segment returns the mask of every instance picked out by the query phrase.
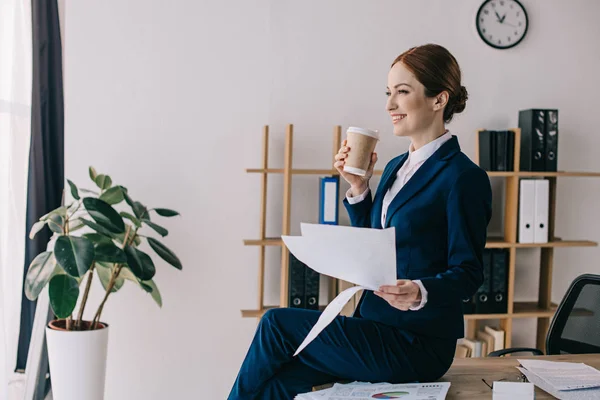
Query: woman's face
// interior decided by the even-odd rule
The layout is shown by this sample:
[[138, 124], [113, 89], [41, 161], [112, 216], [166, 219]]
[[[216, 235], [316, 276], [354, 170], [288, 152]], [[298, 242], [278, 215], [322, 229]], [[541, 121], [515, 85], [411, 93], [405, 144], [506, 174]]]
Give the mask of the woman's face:
[[399, 136], [413, 136], [425, 131], [429, 127], [433, 124], [436, 110], [435, 104], [436, 98], [429, 98], [425, 97], [425, 88], [405, 66], [402, 62], [397, 62], [390, 70], [388, 74], [387, 94], [388, 98], [386, 104], [387, 110], [392, 118], [394, 135]]

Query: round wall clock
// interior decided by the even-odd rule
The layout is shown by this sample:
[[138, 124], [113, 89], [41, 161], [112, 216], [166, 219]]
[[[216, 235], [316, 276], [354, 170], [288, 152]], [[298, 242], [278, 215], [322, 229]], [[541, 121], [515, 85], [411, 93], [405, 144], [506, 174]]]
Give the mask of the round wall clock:
[[486, 0], [480, 7], [477, 13], [476, 20], [476, 25], [479, 35], [483, 41], [492, 47], [498, 49], [507, 49], [515, 46], [521, 42], [527, 33], [528, 25], [528, 17], [525, 9], [519, 1], [515, 0]]

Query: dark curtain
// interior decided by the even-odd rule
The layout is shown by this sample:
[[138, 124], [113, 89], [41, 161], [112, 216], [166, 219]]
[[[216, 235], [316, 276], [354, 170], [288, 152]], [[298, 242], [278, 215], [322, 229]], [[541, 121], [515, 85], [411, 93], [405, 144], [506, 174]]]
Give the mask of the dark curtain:
[[[29, 160], [26, 223], [26, 239], [24, 277], [32, 260], [46, 249], [51, 233], [47, 227], [32, 240], [27, 237], [31, 228], [40, 217], [61, 205], [64, 182], [64, 120], [63, 97], [62, 56], [58, 6], [56, 0], [32, 0], [32, 37], [33, 63], [31, 137]], [[19, 342], [16, 369], [25, 370], [35, 312], [37, 305], [26, 298], [23, 291]], [[41, 367], [47, 371], [47, 359], [41, 363]]]

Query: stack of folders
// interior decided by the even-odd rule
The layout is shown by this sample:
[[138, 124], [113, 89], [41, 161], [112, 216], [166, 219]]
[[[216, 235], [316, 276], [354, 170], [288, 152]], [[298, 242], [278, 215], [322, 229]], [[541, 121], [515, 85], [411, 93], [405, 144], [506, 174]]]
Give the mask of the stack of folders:
[[484, 357], [492, 351], [502, 350], [504, 348], [505, 338], [505, 334], [504, 330], [495, 327], [485, 326], [484, 330], [480, 330], [477, 334], [475, 338], [463, 338], [458, 341], [455, 353], [455, 358], [469, 358]]
[[[288, 303], [290, 308], [300, 308], [317, 310], [319, 306], [320, 274], [307, 266], [290, 253], [289, 258]], [[319, 223], [324, 224], [337, 225], [339, 213], [339, 178], [338, 176], [320, 178], [319, 195]]]
[[600, 399], [600, 371], [583, 363], [560, 362], [534, 359], [518, 359], [521, 365], [517, 368], [532, 383], [553, 396], [559, 399], [568, 400], [575, 400]]
[[507, 300], [509, 253], [507, 249], [484, 249], [483, 254], [483, 270], [484, 280], [475, 295], [471, 298], [463, 299], [463, 314], [502, 314], [507, 312], [508, 305]]
[[518, 239], [519, 243], [544, 243], [548, 242], [549, 199], [549, 181], [546, 179], [520, 179]]
[[479, 164], [481, 168], [487, 171], [514, 171], [514, 140], [515, 142], [514, 132], [509, 130], [499, 131], [484, 130], [479, 132]]

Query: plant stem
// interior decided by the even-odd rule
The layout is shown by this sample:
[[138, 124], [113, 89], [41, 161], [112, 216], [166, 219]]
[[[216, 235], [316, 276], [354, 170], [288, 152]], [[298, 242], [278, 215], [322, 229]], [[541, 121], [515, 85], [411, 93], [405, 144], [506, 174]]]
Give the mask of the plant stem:
[[83, 314], [87, 301], [89, 292], [91, 287], [91, 282], [93, 277], [93, 273], [95, 265], [95, 261], [91, 267], [89, 271], [88, 279], [87, 280], [83, 298], [82, 301], [79, 311], [78, 316], [76, 323], [76, 328], [81, 329]]
[[[95, 330], [99, 321], [104, 306], [114, 286], [122, 268], [123, 268], [124, 264], [118, 264], [114, 268], [112, 276], [106, 289], [105, 295], [92, 321], [92, 325], [91, 330]], [[123, 249], [129, 244], [129, 234], [131, 230], [131, 226], [127, 224], [127, 228], [123, 242]], [[137, 232], [137, 227], [132, 236], [132, 242]]]
[[67, 331], [71, 331], [72, 329], [72, 316], [70, 315], [66, 320], [66, 329]]

